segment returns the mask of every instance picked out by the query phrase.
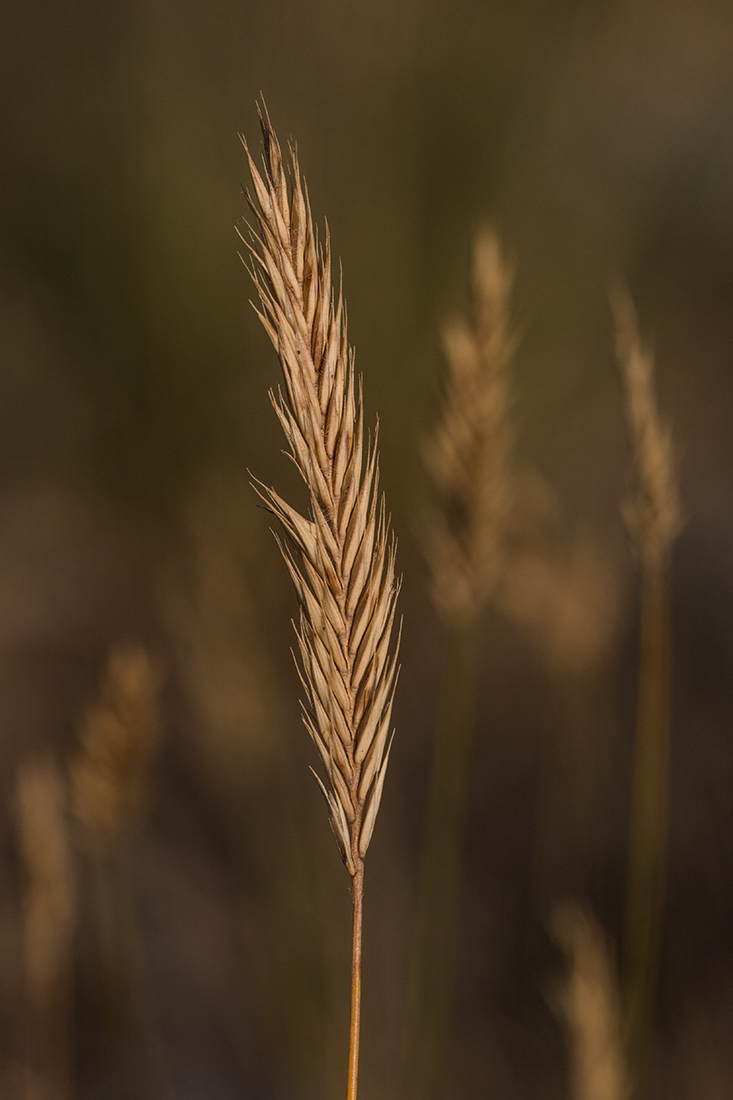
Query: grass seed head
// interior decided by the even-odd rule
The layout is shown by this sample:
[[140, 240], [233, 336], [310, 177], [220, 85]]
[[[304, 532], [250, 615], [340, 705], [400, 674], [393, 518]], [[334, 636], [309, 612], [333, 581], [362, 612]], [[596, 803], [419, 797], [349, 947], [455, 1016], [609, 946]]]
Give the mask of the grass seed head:
[[263, 171], [258, 170], [244, 140], [254, 192], [247, 195], [252, 223], [241, 233], [259, 300], [256, 310], [281, 362], [283, 385], [270, 395], [289, 447], [289, 453], [308, 491], [308, 512], [301, 513], [272, 489], [258, 483], [255, 487], [284, 530], [280, 546], [301, 606], [297, 631], [305, 724], [319, 754], [328, 782], [319, 781], [328, 806], [331, 825], [347, 870], [355, 876], [368, 848], [380, 802], [389, 755], [391, 713], [397, 674], [397, 647], [392, 641], [399, 583], [395, 573], [395, 545], [379, 484], [377, 432], [365, 438], [361, 381], [355, 374], [353, 349], [348, 345], [346, 311], [341, 288], [333, 288], [328, 227], [319, 239], [300, 172], [296, 146], [291, 143], [289, 180], [278, 139], [263, 103], [259, 113], [263, 142]]
[[68, 835], [66, 786], [59, 768], [48, 759], [22, 763], [17, 782], [17, 802], [20, 842], [25, 875], [24, 920], [25, 975], [28, 995], [36, 1001], [45, 1000], [60, 974], [69, 965], [75, 904], [72, 859]]
[[70, 768], [70, 777], [73, 809], [85, 844], [95, 850], [101, 850], [114, 841], [139, 812], [145, 795], [152, 756], [159, 738], [161, 724], [159, 710], [160, 675], [143, 646], [124, 645], [114, 649], [110, 655], [98, 698], [87, 709], [79, 734], [79, 748]]
[[558, 907], [554, 915], [552, 932], [567, 961], [567, 974], [555, 990], [554, 1005], [566, 1028], [571, 1065], [572, 1100], [628, 1100], [631, 1093], [621, 1042], [621, 1010], [615, 962], [603, 931], [590, 913], [575, 904], [568, 903]]
[[681, 519], [674, 451], [670, 429], [660, 418], [654, 388], [654, 360], [652, 351], [641, 343], [634, 304], [627, 292], [615, 286], [611, 291], [610, 298], [615, 322], [617, 355], [624, 383], [627, 419], [633, 453], [635, 491], [624, 507], [624, 516], [637, 554], [644, 564], [658, 568], [668, 559], [674, 541], [681, 527]]
[[432, 574], [432, 593], [437, 609], [448, 619], [464, 619], [477, 613], [492, 593], [503, 568], [506, 530], [512, 506], [512, 493], [509, 469], [512, 435], [508, 419], [509, 385], [507, 370], [516, 342], [509, 329], [509, 300], [514, 273], [502, 254], [495, 230], [486, 227], [475, 239], [472, 270], [472, 307], [470, 317], [455, 320], [443, 329], [443, 345], [446, 365], [439, 418], [424, 448], [424, 460], [432, 482], [433, 500], [426, 527], [426, 551]]

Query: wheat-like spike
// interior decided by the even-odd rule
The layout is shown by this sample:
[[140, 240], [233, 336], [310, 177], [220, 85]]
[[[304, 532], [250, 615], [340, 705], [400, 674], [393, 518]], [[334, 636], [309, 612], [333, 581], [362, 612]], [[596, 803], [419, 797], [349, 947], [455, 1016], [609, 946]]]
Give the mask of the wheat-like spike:
[[331, 826], [353, 887], [352, 978], [347, 1100], [356, 1100], [359, 1040], [362, 916], [364, 861], [379, 808], [391, 748], [390, 727], [400, 641], [391, 642], [400, 583], [395, 573], [395, 544], [379, 483], [377, 436], [364, 438], [362, 385], [355, 373], [353, 349], [348, 345], [346, 310], [340, 281], [337, 298], [332, 287], [329, 227], [319, 245], [294, 143], [289, 144], [293, 171], [288, 184], [279, 143], [263, 103], [259, 113], [264, 149], [264, 173], [260, 175], [242, 135], [255, 195], [246, 194], [254, 220], [245, 243], [261, 307], [256, 310], [280, 360], [285, 387], [269, 394], [288, 443], [290, 456], [308, 489], [309, 513], [303, 516], [272, 489], [255, 482], [256, 491], [281, 524], [286, 537], [278, 542], [299, 599], [300, 617], [296, 632], [300, 657], [299, 675], [304, 689], [303, 718], [327, 774], [328, 785], [315, 775], [328, 806]]
[[621, 1005], [615, 962], [603, 931], [591, 913], [572, 903], [564, 903], [553, 913], [552, 930], [554, 937], [567, 959], [568, 967], [565, 979], [554, 991], [554, 1006], [566, 1029], [571, 1065], [571, 1100], [629, 1100], [632, 1091], [628, 1071], [624, 1060], [621, 1036]]
[[460, 854], [464, 837], [466, 799], [478, 680], [481, 612], [505, 571], [508, 528], [514, 498], [510, 466], [511, 433], [508, 415], [508, 365], [516, 342], [509, 333], [508, 308], [513, 274], [502, 256], [496, 233], [487, 227], [476, 236], [473, 252], [471, 312], [443, 328], [445, 367], [437, 421], [423, 449], [424, 462], [432, 483], [429, 507], [423, 527], [424, 551], [431, 573], [431, 595], [446, 631], [445, 661], [434, 739], [405, 1064], [405, 1094], [408, 1100], [432, 1100], [442, 1093], [446, 1022], [450, 1017], [452, 993], [451, 971], [457, 925]]
[[514, 273], [502, 255], [495, 230], [486, 227], [476, 237], [473, 259], [473, 301], [471, 317], [457, 319], [443, 329], [443, 343], [446, 365], [439, 419], [424, 449], [424, 460], [433, 483], [434, 501], [426, 532], [427, 555], [431, 569], [434, 602], [444, 616], [461, 619], [476, 613], [493, 589], [501, 570], [507, 521], [512, 501], [509, 465], [511, 442], [507, 368], [517, 343], [509, 330], [508, 308]]
[[621, 1038], [621, 1018], [620, 999], [614, 960], [602, 930], [591, 914], [573, 903], [565, 903], [553, 913], [552, 931], [568, 962], [567, 978], [555, 990], [554, 1005], [566, 1028], [571, 1062], [573, 1100], [627, 1100], [631, 1090], [624, 1062]]
[[660, 420], [653, 384], [654, 358], [651, 349], [642, 345], [639, 334], [636, 312], [629, 294], [618, 286], [610, 290], [610, 300], [616, 326], [616, 349], [625, 389], [628, 422], [634, 456], [635, 495], [625, 506], [624, 515], [639, 558], [651, 567], [659, 567], [665, 563], [681, 525], [681, 519], [673, 444], [669, 427]]
[[395, 574], [395, 542], [378, 487], [377, 438], [364, 440], [361, 382], [355, 375], [353, 351], [348, 344], [346, 312], [340, 284], [337, 298], [332, 287], [329, 228], [319, 243], [294, 144], [290, 144], [292, 171], [288, 182], [280, 147], [264, 105], [258, 110], [264, 143], [263, 174], [257, 168], [242, 135], [255, 195], [246, 195], [253, 215], [248, 237], [240, 233], [249, 254], [249, 269], [256, 286], [261, 308], [257, 311], [280, 360], [285, 387], [270, 394], [294, 462], [309, 492], [309, 515], [302, 515], [271, 489], [257, 482], [256, 490], [283, 527], [286, 539], [279, 544], [301, 605], [297, 633], [304, 695], [304, 722], [326, 769], [329, 787], [319, 780], [329, 808], [331, 825], [347, 870], [356, 876], [370, 841], [389, 756], [388, 740], [397, 669], [396, 648], [390, 644], [400, 583]]
[[26, 875], [25, 922], [26, 946], [26, 977], [29, 995], [37, 1000], [47, 997], [64, 966], [68, 966], [68, 952], [71, 944], [74, 909], [73, 870], [66, 817], [67, 792], [62, 773], [49, 759], [23, 763], [18, 774], [18, 810], [21, 846]]
[[653, 354], [640, 341], [635, 310], [628, 292], [612, 287], [611, 304], [615, 319], [617, 352], [626, 392], [626, 411], [634, 457], [633, 468], [635, 495], [623, 510], [641, 567], [639, 680], [632, 806], [622, 952], [622, 978], [626, 1056], [633, 1073], [638, 1073], [653, 1018], [656, 978], [658, 973], [665, 890], [665, 871], [668, 845], [669, 775], [673, 662], [671, 596], [671, 561], [673, 545], [681, 525], [674, 450], [669, 428], [661, 422], [653, 387]]
[[24, 1002], [20, 1016], [24, 1026], [24, 1086], [21, 1091], [25, 1100], [50, 1096], [57, 1100], [68, 1100], [74, 1093], [71, 1084], [74, 926], [76, 922], [76, 896], [73, 853], [69, 833], [67, 812], [68, 790], [61, 768], [48, 758], [22, 761], [17, 778], [17, 816], [23, 868], [23, 942]]
[[160, 675], [146, 649], [139, 645], [122, 644], [111, 650], [98, 699], [88, 706], [79, 734], [79, 747], [70, 765], [70, 780], [73, 809], [85, 846], [100, 852], [116, 840], [124, 828], [136, 815], [144, 798], [152, 758], [160, 733], [161, 720], [159, 710]]

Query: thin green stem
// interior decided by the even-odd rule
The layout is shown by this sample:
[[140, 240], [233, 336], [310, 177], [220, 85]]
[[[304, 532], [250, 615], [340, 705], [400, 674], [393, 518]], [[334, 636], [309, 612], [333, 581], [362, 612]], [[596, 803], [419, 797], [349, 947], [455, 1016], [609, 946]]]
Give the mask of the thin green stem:
[[478, 654], [480, 635], [478, 619], [474, 617], [468, 622], [448, 628], [445, 664], [434, 741], [431, 780], [417, 920], [417, 937], [407, 1038], [405, 1100], [430, 1100], [441, 1092], [447, 1028], [450, 1020], [453, 991], [452, 975], [460, 894], [460, 875], [467, 796], [469, 752], [475, 717]]
[[654, 1009], [663, 911], [667, 852], [672, 641], [668, 567], [646, 563], [642, 579], [639, 694], [627, 890], [623, 936], [622, 969], [627, 1055], [632, 1072], [637, 1070], [642, 1057]]

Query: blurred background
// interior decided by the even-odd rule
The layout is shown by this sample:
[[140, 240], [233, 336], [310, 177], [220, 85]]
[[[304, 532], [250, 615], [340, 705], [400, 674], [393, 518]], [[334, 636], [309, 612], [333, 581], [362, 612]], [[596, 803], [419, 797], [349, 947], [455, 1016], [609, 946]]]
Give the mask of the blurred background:
[[[517, 269], [512, 318], [521, 337], [512, 379], [516, 466], [527, 473], [548, 572], [485, 617], [446, 1097], [551, 1098], [569, 1096], [567, 1054], [551, 991], [564, 962], [548, 930], [553, 905], [569, 897], [589, 906], [612, 942], [622, 920], [638, 647], [638, 578], [619, 510], [628, 489], [628, 449], [606, 286], [612, 277], [628, 284], [656, 356], [660, 408], [673, 425], [686, 523], [676, 546], [673, 572], [674, 688], [668, 892], [648, 1097], [711, 1099], [733, 1095], [733, 11], [725, 0], [404, 0], [132, 1], [24, 0], [0, 8], [0, 1029], [2, 1097], [326, 1100], [341, 1094], [346, 1068], [350, 915], [349, 889], [308, 764], [315, 758], [301, 723], [290, 651], [296, 600], [246, 471], [298, 499], [267, 389], [278, 381], [277, 360], [248, 302], [253, 292], [236, 250], [247, 170], [237, 131], [259, 149], [255, 99], [262, 90], [280, 139], [296, 138], [317, 222], [327, 216], [344, 283], [369, 422], [379, 413], [382, 479], [399, 544], [404, 628], [394, 751], [366, 874], [362, 1095], [397, 1099], [430, 748], [444, 636], [430, 602], [417, 521], [425, 490], [419, 446], [435, 412], [442, 322], [468, 307], [468, 260], [475, 229], [491, 220]], [[111, 795], [103, 783], [121, 755], [108, 747], [123, 713], [143, 745]], [[119, 796], [114, 815], [94, 815]]]

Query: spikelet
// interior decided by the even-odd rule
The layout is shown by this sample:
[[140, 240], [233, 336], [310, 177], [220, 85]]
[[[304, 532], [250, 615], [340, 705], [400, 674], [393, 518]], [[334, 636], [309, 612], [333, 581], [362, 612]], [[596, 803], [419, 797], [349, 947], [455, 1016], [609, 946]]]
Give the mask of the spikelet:
[[159, 698], [160, 678], [145, 648], [138, 645], [123, 645], [111, 651], [98, 699], [88, 707], [79, 734], [79, 748], [70, 768], [70, 777], [73, 809], [84, 843], [93, 850], [101, 851], [118, 837], [139, 811], [145, 795], [152, 756], [160, 734]]
[[628, 1100], [631, 1091], [624, 1061], [621, 1040], [619, 995], [613, 959], [603, 932], [590, 913], [573, 904], [567, 904], [558, 908], [553, 917], [553, 935], [566, 956], [568, 968], [564, 982], [555, 990], [555, 1007], [566, 1028], [571, 1062], [572, 1100]]
[[617, 355], [625, 386], [627, 417], [634, 457], [635, 496], [625, 505], [624, 514], [635, 549], [642, 562], [653, 567], [664, 565], [681, 525], [681, 520], [673, 445], [669, 428], [660, 420], [653, 385], [654, 360], [652, 351], [641, 344], [633, 301], [626, 292], [615, 286], [609, 294], [615, 321]]
[[377, 440], [364, 439], [361, 379], [355, 377], [354, 354], [347, 341], [346, 311], [340, 286], [336, 299], [331, 280], [331, 254], [328, 228], [319, 244], [306, 191], [300, 177], [296, 146], [291, 143], [292, 176], [288, 183], [278, 141], [264, 107], [259, 113], [264, 146], [264, 175], [257, 170], [243, 136], [255, 196], [246, 195], [254, 218], [246, 244], [261, 308], [257, 312], [279, 356], [285, 388], [269, 395], [288, 442], [290, 456], [308, 488], [309, 515], [301, 515], [273, 490], [258, 483], [258, 492], [286, 532], [280, 546], [300, 603], [300, 624], [296, 630], [301, 661], [300, 673], [305, 695], [304, 721], [328, 775], [330, 789], [318, 780], [328, 803], [332, 828], [349, 874], [356, 876], [370, 841], [380, 801], [391, 746], [390, 720], [397, 673], [396, 646], [390, 651], [399, 582], [395, 576], [395, 543], [378, 486]]
[[461, 619], [476, 613], [490, 596], [503, 567], [506, 528], [512, 502], [509, 472], [511, 436], [508, 420], [508, 366], [517, 343], [508, 328], [508, 308], [514, 273], [502, 255], [495, 231], [485, 227], [477, 236], [474, 246], [472, 277], [472, 315], [467, 319], [457, 319], [443, 329], [443, 343], [446, 365], [439, 419], [424, 449], [424, 462], [433, 482], [434, 500], [426, 528], [426, 552], [432, 575], [432, 594], [437, 608], [445, 617]]

